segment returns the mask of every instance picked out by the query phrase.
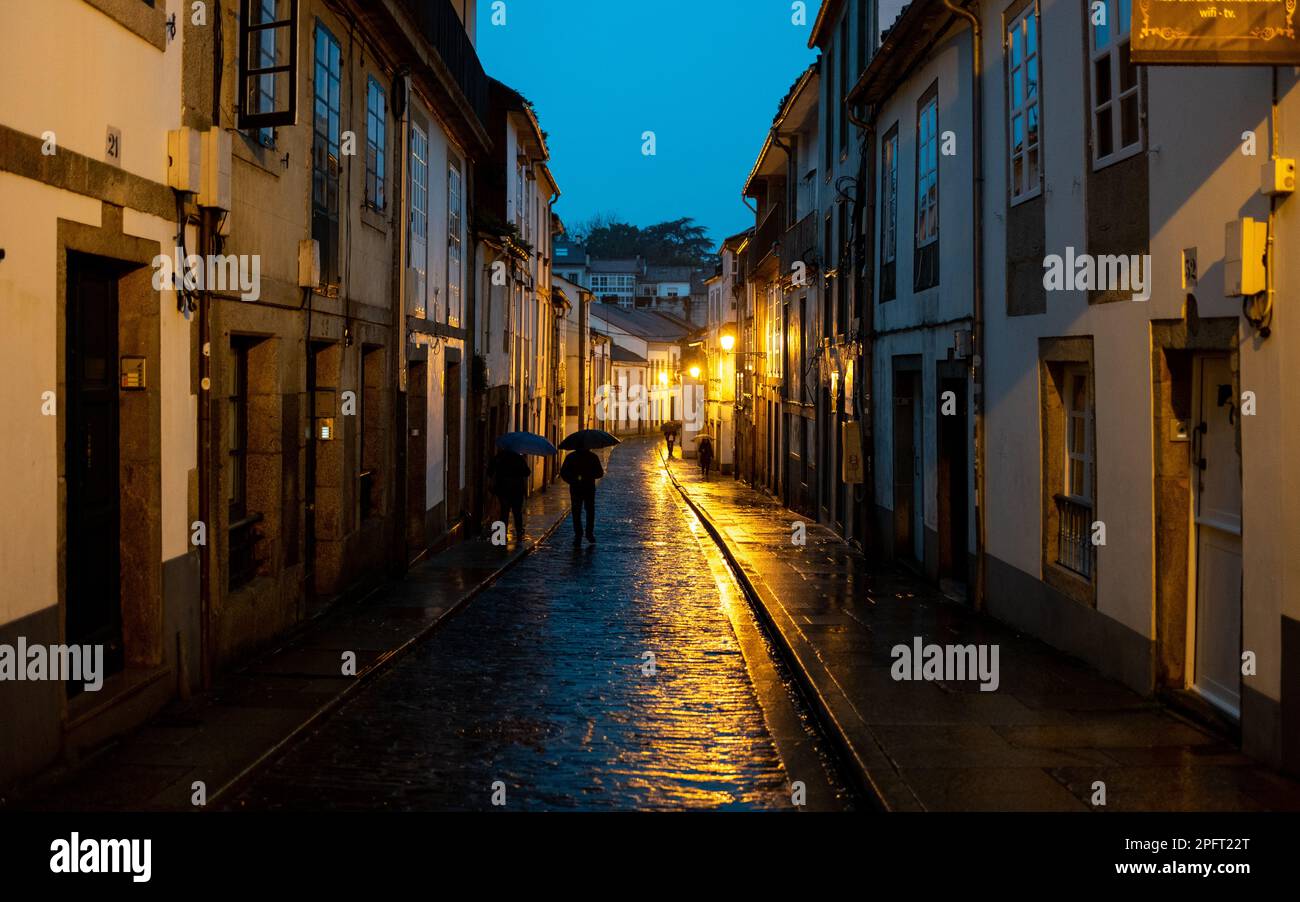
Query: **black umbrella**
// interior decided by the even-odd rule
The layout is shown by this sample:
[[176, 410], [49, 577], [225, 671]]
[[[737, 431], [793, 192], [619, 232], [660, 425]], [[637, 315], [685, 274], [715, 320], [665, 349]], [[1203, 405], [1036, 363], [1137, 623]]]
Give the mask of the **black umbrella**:
[[497, 447], [506, 449], [522, 455], [547, 456], [555, 454], [557, 450], [551, 442], [542, 436], [529, 432], [512, 432], [501, 436], [496, 440]]
[[560, 443], [559, 448], [563, 450], [575, 450], [584, 449], [589, 450], [603, 448], [621, 444], [620, 440], [606, 431], [594, 429], [584, 429], [569, 435]]

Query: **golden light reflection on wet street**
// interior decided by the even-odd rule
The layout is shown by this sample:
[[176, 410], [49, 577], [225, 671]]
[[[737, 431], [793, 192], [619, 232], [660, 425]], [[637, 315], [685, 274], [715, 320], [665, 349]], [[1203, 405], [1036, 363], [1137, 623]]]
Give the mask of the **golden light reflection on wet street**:
[[616, 451], [597, 499], [597, 546], [572, 547], [567, 520], [546, 543], [250, 785], [239, 802], [250, 807], [321, 808], [490, 809], [493, 784], [504, 786], [507, 809], [791, 809], [791, 779], [764, 717], [784, 690], [770, 674], [761, 680], [769, 697], [761, 700], [750, 670], [767, 662], [748, 665], [737, 631], [747, 638], [750, 660], [765, 653], [742, 598], [720, 554], [665, 475], [649, 443], [631, 442]]

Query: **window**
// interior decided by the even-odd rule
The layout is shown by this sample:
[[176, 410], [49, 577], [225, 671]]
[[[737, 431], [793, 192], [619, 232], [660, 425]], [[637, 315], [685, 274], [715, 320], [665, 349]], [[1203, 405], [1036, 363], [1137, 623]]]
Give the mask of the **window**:
[[[249, 11], [251, 16], [250, 31], [246, 36], [248, 52], [253, 59], [253, 66], [257, 72], [265, 73], [276, 65], [276, 57], [278, 32], [273, 28], [260, 27], [276, 20], [276, 0], [256, 0]], [[253, 75], [245, 83], [249, 91], [245, 104], [245, 109], [254, 114], [275, 111], [276, 83], [276, 74]], [[272, 126], [250, 130], [250, 136], [263, 146], [273, 148], [275, 141], [275, 130]]]
[[244, 339], [232, 339], [231, 354], [230, 388], [227, 427], [229, 450], [226, 469], [226, 477], [229, 517], [232, 522], [243, 519], [247, 512], [248, 388], [248, 364], [249, 344]]
[[228, 545], [226, 559], [226, 577], [227, 591], [234, 591], [246, 585], [256, 577], [260, 563], [257, 556], [258, 530], [262, 515], [249, 511], [248, 461], [249, 447], [249, 353], [258, 340], [235, 336], [231, 341], [229, 405], [226, 426], [228, 453], [224, 470], [228, 504]]
[[1071, 367], [1065, 370], [1063, 406], [1065, 434], [1065, 469], [1064, 480], [1065, 494], [1075, 500], [1091, 503], [1091, 470], [1090, 425], [1087, 369], [1083, 367]]
[[1137, 69], [1130, 61], [1130, 47], [1129, 32], [1132, 0], [1104, 0], [1106, 16], [1101, 24], [1092, 24], [1093, 18], [1089, 17], [1093, 130], [1093, 154], [1094, 168], [1099, 168], [1132, 155], [1140, 150], [1142, 142], [1140, 111], [1141, 95]]
[[367, 88], [367, 134], [366, 157], [366, 189], [365, 200], [367, 205], [376, 210], [383, 210], [385, 205], [386, 103], [385, 93], [374, 77], [369, 77]]
[[461, 315], [461, 294], [463, 245], [462, 224], [463, 217], [462, 194], [462, 177], [459, 160], [451, 158], [448, 169], [448, 321], [449, 325], [459, 326]]
[[937, 82], [926, 91], [918, 102], [917, 123], [915, 241], [913, 290], [918, 291], [939, 285], [939, 194], [937, 98]]
[[858, 43], [857, 66], [859, 72], [864, 71], [868, 63], [871, 50], [870, 43], [869, 24], [872, 18], [867, 0], [861, 0], [860, 7], [857, 12], [858, 32], [857, 39]]
[[849, 288], [850, 282], [848, 273], [849, 261], [845, 258], [850, 239], [848, 213], [848, 203], [842, 199], [838, 204], [837, 229], [838, 239], [836, 291], [837, 303], [837, 331], [842, 334], [846, 334], [849, 328], [848, 315]]
[[1092, 492], [1092, 463], [1091, 400], [1089, 392], [1089, 368], [1085, 365], [1074, 364], [1061, 367], [1059, 381], [1063, 438], [1061, 444], [1063, 471], [1060, 478], [1060, 491], [1055, 497], [1056, 537], [1055, 563], [1090, 581], [1093, 572], [1094, 550], [1092, 542], [1093, 505]]
[[917, 126], [917, 195], [916, 218], [916, 246], [921, 248], [938, 240], [939, 228], [937, 142], [937, 94], [930, 93], [919, 103]]
[[416, 295], [418, 300], [411, 314], [419, 318], [427, 318], [425, 276], [427, 272], [428, 196], [428, 138], [423, 123], [412, 122], [410, 133], [410, 195], [408, 258], [408, 265], [416, 271], [417, 286]]
[[898, 216], [898, 160], [899, 140], [898, 127], [896, 123], [885, 136], [882, 142], [881, 181], [881, 266], [880, 285], [881, 301], [889, 301], [896, 297], [897, 222]]
[[1009, 124], [1010, 198], [1014, 202], [1038, 195], [1041, 191], [1039, 63], [1037, 13], [1031, 3], [1008, 25], [1006, 39], [1007, 91]]
[[525, 238], [524, 221], [524, 188], [525, 182], [524, 165], [518, 164], [516, 172], [515, 215], [515, 224], [521, 238]]
[[339, 44], [330, 32], [318, 22], [315, 31], [314, 130], [312, 171], [313, 179], [312, 236], [320, 243], [322, 281], [328, 284], [338, 284], [338, 272], [340, 123], [341, 111], [340, 92], [341, 60]]
[[833, 165], [833, 153], [836, 116], [835, 111], [837, 105], [834, 98], [834, 55], [833, 50], [828, 50], [824, 57], [822, 81], [825, 86], [825, 119], [826, 139], [824, 143], [824, 167], [828, 177]]
[[238, 71], [241, 105], [237, 118], [237, 128], [256, 132], [259, 140], [274, 127], [296, 125], [297, 43], [298, 0], [240, 0]]
[[848, 77], [850, 56], [849, 51], [849, 18], [846, 14], [840, 24], [839, 81], [835, 114], [840, 118], [839, 137], [839, 145], [842, 153], [847, 150], [849, 129], [847, 119], [847, 112], [843, 100], [848, 94]]

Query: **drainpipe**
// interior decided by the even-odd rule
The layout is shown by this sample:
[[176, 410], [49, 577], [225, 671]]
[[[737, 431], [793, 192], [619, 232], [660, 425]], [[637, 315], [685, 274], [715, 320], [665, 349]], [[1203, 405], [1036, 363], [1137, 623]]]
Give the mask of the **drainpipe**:
[[[212, 609], [214, 543], [217, 535], [212, 521], [213, 467], [212, 411], [211, 319], [212, 294], [205, 282], [199, 306], [199, 419], [198, 484], [199, 520], [207, 531], [207, 544], [199, 546], [200, 580], [200, 685], [203, 690], [211, 688], [213, 676], [211, 615]], [[210, 253], [211, 230], [208, 226], [211, 211], [201, 209], [199, 243], [200, 253]], [[180, 231], [183, 237], [186, 224], [182, 218]]]
[[983, 241], [982, 218], [984, 178], [982, 156], [982, 31], [979, 16], [950, 0], [943, 0], [945, 7], [968, 22], [972, 31], [972, 98], [973, 242], [973, 334], [972, 385], [975, 413], [975, 461], [974, 472], [976, 487], [976, 576], [973, 602], [975, 610], [983, 610], [986, 603], [986, 508], [984, 390], [984, 355]]
[[[403, 231], [405, 174], [403, 168], [407, 145], [405, 131], [409, 98], [406, 73], [404, 67], [396, 73], [396, 81], [402, 91], [399, 133], [401, 138], [393, 149], [396, 165], [390, 168], [401, 174], [390, 192], [390, 218], [397, 241], [392, 257], [390, 276], [395, 306], [391, 341], [390, 384], [397, 389], [393, 394], [394, 454], [395, 463], [393, 513], [396, 525], [389, 548], [389, 572], [396, 577], [404, 572], [411, 557], [407, 539], [408, 527], [408, 494], [407, 451], [409, 440], [408, 403], [410, 387], [406, 379], [405, 304], [405, 236]], [[307, 353], [311, 354], [309, 335]]]
[[584, 291], [579, 284], [577, 297], [578, 303], [579, 344], [578, 387], [578, 409], [577, 430], [587, 428], [586, 416], [587, 410], [587, 367], [589, 348], [589, 298], [584, 297]]
[[[863, 408], [859, 421], [862, 435], [862, 452], [865, 462], [861, 503], [865, 510], [862, 520], [863, 534], [859, 536], [864, 552], [871, 553], [875, 546], [874, 407], [873, 400], [874, 347], [874, 230], [875, 191], [874, 150], [876, 111], [873, 107], [870, 120], [863, 120], [856, 115], [852, 104], [846, 103], [845, 107], [849, 121], [863, 132], [858, 192], [859, 208], [852, 221], [855, 228], [860, 219], [864, 220], [863, 232], [854, 248], [862, 247], [861, 273], [864, 277], [859, 280], [863, 298], [858, 334], [863, 344], [857, 383], [858, 396]], [[859, 285], [853, 284], [854, 291], [859, 290]]]

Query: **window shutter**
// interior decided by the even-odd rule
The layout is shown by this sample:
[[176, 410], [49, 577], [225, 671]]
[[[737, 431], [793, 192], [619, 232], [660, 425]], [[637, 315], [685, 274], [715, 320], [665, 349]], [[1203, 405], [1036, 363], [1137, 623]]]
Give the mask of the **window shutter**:
[[[243, 130], [297, 125], [298, 0], [273, 0], [268, 4], [260, 0], [240, 0], [238, 67], [240, 98], [237, 127]], [[271, 92], [259, 91], [263, 78], [269, 78], [275, 86]], [[269, 110], [260, 103], [252, 104], [249, 98], [270, 98]], [[272, 43], [275, 51], [269, 54], [265, 52]], [[274, 12], [268, 17], [266, 13], [268, 5]], [[272, 58], [268, 66], [266, 59], [268, 55]]]

